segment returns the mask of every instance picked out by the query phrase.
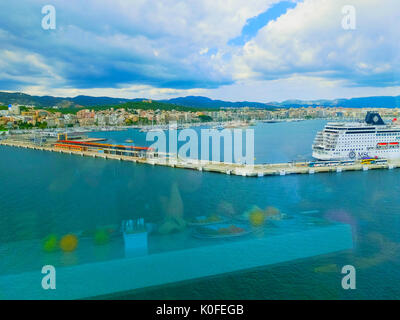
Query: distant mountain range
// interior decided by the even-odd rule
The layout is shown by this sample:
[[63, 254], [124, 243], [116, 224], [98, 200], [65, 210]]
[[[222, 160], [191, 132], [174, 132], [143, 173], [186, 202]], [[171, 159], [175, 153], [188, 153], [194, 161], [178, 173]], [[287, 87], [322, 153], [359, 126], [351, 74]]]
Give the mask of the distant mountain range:
[[270, 104], [282, 107], [294, 107], [313, 106], [334, 107], [357, 108], [393, 108], [400, 107], [400, 96], [374, 96], [370, 97], [366, 97], [346, 99], [326, 100], [314, 100], [310, 101], [298, 100], [289, 100], [281, 102], [282, 103], [273, 102]]
[[65, 98], [49, 96], [33, 96], [26, 94], [22, 93], [18, 93], [0, 92], [0, 104], [6, 105], [11, 104], [29, 105], [33, 105], [43, 107], [50, 107], [54, 106], [65, 107], [81, 106], [88, 107], [93, 106], [116, 105], [128, 102], [140, 101], [144, 99], [127, 99], [121, 98], [99, 97], [84, 96], [82, 95], [71, 98]]
[[[313, 100], [309, 101], [299, 100], [289, 100], [281, 102], [275, 102], [265, 103], [244, 101], [238, 102], [232, 102], [212, 99], [200, 96], [188, 96], [159, 101], [187, 107], [210, 108], [233, 107], [280, 108], [312, 106], [335, 107], [358, 108], [372, 107], [375, 108], [384, 107], [389, 108], [400, 107], [400, 96], [379, 96], [358, 98], [329, 100]], [[123, 104], [123, 103], [140, 101], [148, 99], [142, 98], [131, 99], [104, 97], [78, 96], [71, 98], [67, 98], [48, 96], [33, 96], [22, 93], [18, 93], [0, 92], [0, 105], [16, 104], [25, 105], [34, 105], [42, 107], [48, 107], [57, 106], [62, 108], [77, 107], [108, 106]]]
[[172, 103], [173, 104], [191, 107], [211, 108], [230, 107], [246, 107], [267, 108], [276, 107], [267, 103], [253, 102], [246, 101], [236, 102], [231, 102], [219, 100], [214, 100], [206, 97], [198, 96], [189, 96], [183, 97], [175, 98], [167, 100], [162, 100], [162, 102]]

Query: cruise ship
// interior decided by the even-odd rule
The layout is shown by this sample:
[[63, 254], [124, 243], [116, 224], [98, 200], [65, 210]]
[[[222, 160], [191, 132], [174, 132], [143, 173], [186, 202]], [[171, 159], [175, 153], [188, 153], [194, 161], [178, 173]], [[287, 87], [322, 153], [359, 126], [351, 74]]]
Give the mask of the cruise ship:
[[400, 150], [399, 146], [400, 138], [400, 126], [393, 123], [385, 124], [378, 112], [368, 112], [364, 122], [356, 122], [328, 123], [322, 131], [318, 132], [313, 144], [313, 157], [319, 160], [352, 160], [370, 158], [393, 159], [400, 158]]

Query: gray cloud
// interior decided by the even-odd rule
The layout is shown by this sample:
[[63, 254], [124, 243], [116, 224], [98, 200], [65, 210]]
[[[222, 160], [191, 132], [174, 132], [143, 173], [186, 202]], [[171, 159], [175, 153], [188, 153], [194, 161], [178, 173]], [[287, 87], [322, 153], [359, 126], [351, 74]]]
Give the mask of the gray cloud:
[[[32, 76], [40, 84], [51, 87], [69, 86], [79, 88], [107, 87], [111, 88], [138, 84], [164, 88], [188, 89], [193, 88], [213, 88], [232, 83], [231, 74], [224, 71], [220, 66], [221, 62], [199, 53], [205, 47], [222, 46], [231, 37], [240, 32], [241, 25], [250, 17], [266, 8], [265, 1], [256, 0], [254, 8], [248, 10], [243, 0], [232, 1], [233, 9], [220, 5], [216, 5], [214, 1], [136, 1], [132, 3], [121, 1], [88, 0], [80, 3], [75, 2], [53, 1], [57, 14], [57, 30], [42, 30], [41, 25], [41, 7], [47, 3], [43, 1], [29, 1], [0, 4], [0, 54], [3, 58], [3, 77], [9, 79], [10, 87], [15, 87], [16, 83], [32, 85]], [[20, 55], [33, 55], [41, 61], [40, 65], [32, 67], [29, 62], [14, 58], [10, 52]], [[15, 77], [16, 72], [20, 74], [25, 72], [26, 77]], [[237, 10], [241, 11], [241, 16], [237, 16]], [[51, 73], [56, 78], [51, 79]]]

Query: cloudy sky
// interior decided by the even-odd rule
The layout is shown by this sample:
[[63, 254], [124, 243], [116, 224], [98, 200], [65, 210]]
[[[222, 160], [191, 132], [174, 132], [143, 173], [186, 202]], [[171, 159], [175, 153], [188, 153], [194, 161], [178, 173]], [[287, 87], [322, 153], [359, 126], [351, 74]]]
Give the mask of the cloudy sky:
[[[133, 98], [143, 97], [156, 99], [190, 95], [201, 95], [225, 100], [278, 101], [289, 99], [318, 99], [400, 94], [400, 40], [400, 0], [133, 0], [84, 0], [80, 1], [48, 0], [44, 1], [34, 0], [9, 1], [1, 0], [0, 5], [0, 91], [18, 91], [40, 95], [75, 96], [79, 94]], [[51, 4], [56, 10], [56, 29], [48, 30], [42, 29], [42, 7]], [[355, 10], [355, 29], [343, 28], [353, 21], [342, 8], [351, 4]]]

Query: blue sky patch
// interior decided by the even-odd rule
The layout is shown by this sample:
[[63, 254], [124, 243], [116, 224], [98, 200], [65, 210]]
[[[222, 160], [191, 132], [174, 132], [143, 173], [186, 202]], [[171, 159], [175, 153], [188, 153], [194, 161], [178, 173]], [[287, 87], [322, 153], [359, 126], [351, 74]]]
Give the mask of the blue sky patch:
[[241, 35], [233, 39], [228, 42], [229, 45], [233, 45], [242, 46], [252, 38], [256, 36], [258, 31], [259, 30], [266, 25], [271, 21], [275, 20], [287, 12], [287, 10], [295, 7], [296, 3], [288, 1], [281, 1], [270, 8], [266, 11], [262, 13], [255, 17], [248, 19], [246, 25], [243, 27]]

